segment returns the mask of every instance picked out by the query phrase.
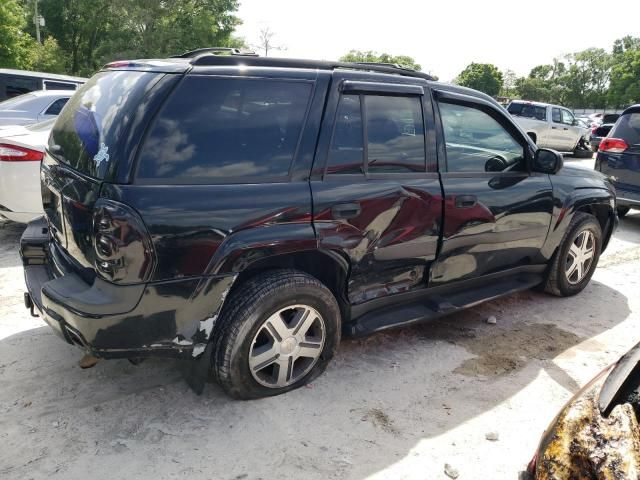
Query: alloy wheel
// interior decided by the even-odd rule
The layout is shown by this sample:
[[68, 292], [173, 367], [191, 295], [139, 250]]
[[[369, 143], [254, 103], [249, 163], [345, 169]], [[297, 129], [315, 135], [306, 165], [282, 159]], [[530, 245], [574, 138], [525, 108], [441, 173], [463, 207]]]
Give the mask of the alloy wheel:
[[565, 270], [565, 274], [568, 282], [573, 285], [580, 283], [589, 271], [595, 255], [595, 235], [589, 230], [584, 230], [579, 233], [570, 246], [566, 261]]
[[325, 340], [325, 323], [318, 311], [308, 305], [293, 305], [281, 309], [266, 319], [253, 339], [249, 353], [249, 366], [252, 376], [259, 384], [271, 388], [282, 388], [293, 384], [305, 376], [313, 367], [319, 359], [323, 349]]

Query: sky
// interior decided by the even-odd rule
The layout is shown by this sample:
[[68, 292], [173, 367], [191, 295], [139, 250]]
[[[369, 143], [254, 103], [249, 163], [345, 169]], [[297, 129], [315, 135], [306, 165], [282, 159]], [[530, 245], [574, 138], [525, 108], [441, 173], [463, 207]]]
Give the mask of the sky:
[[[538, 0], [527, 2], [520, 0], [503, 1], [493, 0], [441, 0], [437, 1], [389, 0], [384, 2], [372, 0], [240, 0], [241, 4], [238, 14], [243, 22], [236, 32], [254, 47], [259, 43], [259, 31], [267, 27], [274, 33], [273, 43], [287, 49], [270, 52], [270, 56], [336, 60], [351, 49], [369, 50], [413, 57], [423, 70], [434, 74], [444, 81], [452, 81], [470, 62], [493, 63], [501, 70], [511, 69], [520, 76], [528, 74], [532, 67], [551, 62], [553, 58], [592, 47], [603, 48], [610, 52], [615, 39], [628, 35], [640, 36], [640, 1], [636, 0], [580, 0]], [[616, 6], [615, 11], [607, 12], [606, 5]]]

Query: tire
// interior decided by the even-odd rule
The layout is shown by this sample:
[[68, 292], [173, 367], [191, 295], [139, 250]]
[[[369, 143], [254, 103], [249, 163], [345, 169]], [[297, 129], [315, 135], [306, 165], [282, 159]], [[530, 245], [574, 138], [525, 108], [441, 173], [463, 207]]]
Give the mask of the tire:
[[338, 303], [327, 287], [314, 277], [295, 270], [283, 269], [264, 272], [249, 279], [233, 292], [224, 307], [216, 336], [212, 357], [212, 371], [217, 382], [230, 396], [240, 399], [253, 399], [281, 394], [307, 384], [322, 373], [334, 355], [340, 342], [341, 318]]
[[[582, 212], [576, 212], [552, 261], [544, 287], [545, 291], [554, 295], [565, 297], [577, 294], [584, 289], [589, 282], [597, 265], [602, 247], [602, 231], [599, 223], [593, 215]], [[591, 261], [587, 264], [581, 262], [580, 272], [574, 271], [567, 275], [574, 263], [570, 260], [579, 261], [575, 256], [576, 249], [583, 252], [580, 237], [583, 241], [587, 238], [591, 238], [592, 252]], [[587, 241], [587, 249], [589, 244]]]
[[573, 152], [573, 156], [577, 158], [593, 158], [593, 152], [590, 146], [586, 143], [584, 139], [581, 138]]
[[618, 207], [617, 208], [617, 213], [619, 218], [624, 218], [630, 210], [630, 207], [622, 206]]

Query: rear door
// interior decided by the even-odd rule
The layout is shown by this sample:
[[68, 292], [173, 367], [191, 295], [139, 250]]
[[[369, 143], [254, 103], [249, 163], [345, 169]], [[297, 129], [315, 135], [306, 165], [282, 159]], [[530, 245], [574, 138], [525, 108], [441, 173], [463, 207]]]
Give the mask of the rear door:
[[430, 265], [435, 260], [442, 223], [442, 199], [436, 159], [433, 112], [426, 82], [419, 79], [398, 78], [353, 72], [335, 72], [322, 127], [311, 183], [313, 198], [313, 217], [320, 248], [340, 252], [349, 258], [351, 266], [348, 294], [351, 304], [358, 304], [376, 298], [425, 287]]
[[539, 251], [545, 241], [551, 221], [553, 206], [552, 186], [548, 175], [528, 172], [528, 161], [533, 153], [528, 143], [509, 118], [490, 102], [470, 96], [444, 91], [435, 91], [442, 130], [439, 138], [441, 145], [441, 175], [445, 198], [442, 248], [431, 272], [431, 285], [438, 285], [464, 279], [472, 278], [518, 266], [544, 263]]

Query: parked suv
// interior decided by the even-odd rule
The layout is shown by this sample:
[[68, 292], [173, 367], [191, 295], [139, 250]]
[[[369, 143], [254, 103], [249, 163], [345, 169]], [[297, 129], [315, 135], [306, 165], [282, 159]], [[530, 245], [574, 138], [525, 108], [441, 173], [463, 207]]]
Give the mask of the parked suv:
[[41, 173], [45, 218], [29, 225], [20, 243], [27, 284], [26, 305], [46, 320], [66, 341], [102, 358], [170, 356], [193, 360], [189, 382], [199, 391], [208, 370], [229, 395], [246, 399], [278, 394], [302, 386], [322, 372], [336, 351], [341, 335], [362, 335], [431, 319], [510, 293], [539, 286], [558, 296], [575, 295], [587, 285], [616, 225], [614, 189], [599, 172], [564, 167], [559, 153], [538, 148], [498, 103], [480, 92], [432, 81], [428, 75], [396, 67], [213, 54], [202, 51], [169, 60], [116, 62], [96, 74], [70, 101], [53, 128]]
[[627, 108], [620, 116], [606, 137], [601, 140], [596, 158], [595, 168], [609, 177], [612, 181], [618, 193], [618, 215], [623, 218], [631, 208], [640, 209], [640, 104]]

